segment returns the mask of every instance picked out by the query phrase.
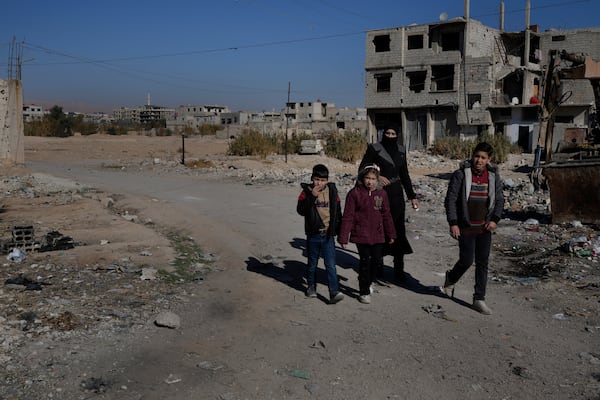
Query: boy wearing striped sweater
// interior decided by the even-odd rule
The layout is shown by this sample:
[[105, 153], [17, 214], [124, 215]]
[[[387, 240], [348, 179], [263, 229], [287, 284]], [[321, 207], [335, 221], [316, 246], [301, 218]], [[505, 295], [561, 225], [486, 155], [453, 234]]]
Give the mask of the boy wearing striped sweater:
[[481, 142], [475, 147], [471, 159], [464, 162], [458, 170], [454, 172], [450, 180], [445, 200], [445, 207], [447, 220], [450, 227], [450, 235], [459, 242], [459, 259], [452, 269], [446, 272], [445, 281], [442, 289], [449, 297], [454, 295], [454, 286], [475, 260], [475, 283], [473, 299], [473, 309], [483, 314], [492, 314], [491, 310], [485, 303], [489, 256], [491, 248], [492, 236], [500, 220], [504, 205], [501, 179], [496, 169], [491, 163], [493, 152], [492, 146], [485, 142]]

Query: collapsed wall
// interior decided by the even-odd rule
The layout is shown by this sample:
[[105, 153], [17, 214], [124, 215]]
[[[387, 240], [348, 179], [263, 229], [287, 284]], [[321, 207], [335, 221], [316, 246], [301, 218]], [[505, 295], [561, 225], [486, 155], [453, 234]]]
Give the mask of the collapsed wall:
[[0, 165], [7, 165], [24, 164], [24, 129], [22, 113], [23, 106], [22, 85], [20, 80], [0, 80]]

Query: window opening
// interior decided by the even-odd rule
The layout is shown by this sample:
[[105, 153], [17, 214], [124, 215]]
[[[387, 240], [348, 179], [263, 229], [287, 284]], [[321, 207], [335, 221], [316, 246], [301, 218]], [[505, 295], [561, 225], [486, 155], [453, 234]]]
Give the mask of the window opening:
[[443, 33], [441, 36], [441, 41], [442, 51], [452, 51], [460, 49], [460, 32], [451, 32], [449, 33]]
[[406, 74], [409, 81], [409, 90], [416, 93], [419, 93], [425, 89], [425, 83], [427, 72], [425, 71], [416, 71], [414, 72], [407, 72]]
[[481, 107], [481, 94], [468, 94], [468, 109], [477, 109]]
[[440, 65], [436, 66], [432, 66], [432, 80], [431, 91], [436, 91], [453, 90], [454, 74], [454, 65]]
[[389, 35], [379, 35], [374, 37], [373, 42], [375, 46], [375, 52], [386, 52], [390, 51], [390, 44], [391, 40]]
[[391, 78], [392, 74], [379, 74], [374, 76], [377, 82], [377, 92], [390, 92], [391, 88]]
[[409, 35], [407, 45], [408, 43], [408, 50], [417, 49], [422, 49], [424, 45], [424, 40], [423, 35]]

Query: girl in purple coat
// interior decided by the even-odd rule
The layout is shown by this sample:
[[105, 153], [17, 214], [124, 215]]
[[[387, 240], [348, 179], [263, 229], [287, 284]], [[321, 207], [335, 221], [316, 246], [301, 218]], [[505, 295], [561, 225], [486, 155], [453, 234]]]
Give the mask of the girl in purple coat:
[[393, 244], [396, 238], [396, 233], [391, 215], [388, 197], [386, 191], [376, 188], [379, 176], [379, 167], [373, 164], [365, 166], [359, 173], [356, 185], [348, 194], [346, 198], [344, 211], [338, 240], [344, 250], [349, 241], [356, 244], [359, 255], [359, 301], [366, 304], [370, 303], [370, 288], [377, 270], [383, 265], [383, 246], [387, 239], [389, 244]]

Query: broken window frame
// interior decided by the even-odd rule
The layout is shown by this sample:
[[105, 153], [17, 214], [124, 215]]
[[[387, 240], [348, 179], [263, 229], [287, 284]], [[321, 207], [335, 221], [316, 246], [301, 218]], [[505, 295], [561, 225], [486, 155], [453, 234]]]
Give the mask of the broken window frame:
[[420, 71], [410, 71], [406, 72], [406, 76], [409, 83], [409, 90], [414, 93], [419, 93], [425, 90], [425, 86], [427, 75], [427, 70], [422, 70]]
[[373, 42], [375, 50], [376, 53], [383, 52], [387, 52], [391, 51], [391, 45], [390, 47], [391, 39], [389, 34], [385, 34], [383, 35], [376, 35], [373, 39], [372, 43]]
[[450, 31], [448, 32], [441, 32], [440, 35], [439, 43], [443, 52], [446, 51], [459, 51], [461, 48], [461, 42], [460, 38], [462, 33], [458, 31]]
[[423, 49], [424, 47], [424, 35], [422, 34], [417, 34], [413, 35], [408, 35], [407, 40], [407, 49], [410, 50], [419, 49]]
[[468, 99], [468, 109], [471, 110], [473, 109], [473, 105], [477, 102], [479, 102], [481, 108], [481, 94], [479, 93], [471, 93], [467, 95]]
[[554, 122], [557, 124], [561, 124], [559, 123], [566, 124], [574, 124], [574, 119], [575, 119], [573, 115], [556, 115], [554, 118]]
[[455, 68], [454, 64], [444, 64], [440, 65], [431, 65], [431, 92], [451, 91], [455, 90], [454, 85]]
[[382, 93], [391, 92], [391, 83], [392, 73], [382, 73], [378, 74], [375, 74], [374, 77], [376, 81], [376, 92], [378, 93]]
[[538, 121], [540, 116], [539, 115], [539, 111], [537, 107], [523, 107], [521, 116], [523, 121]]

